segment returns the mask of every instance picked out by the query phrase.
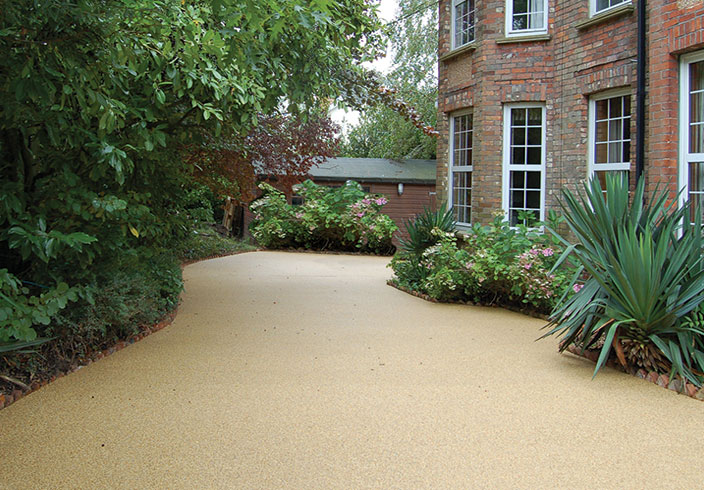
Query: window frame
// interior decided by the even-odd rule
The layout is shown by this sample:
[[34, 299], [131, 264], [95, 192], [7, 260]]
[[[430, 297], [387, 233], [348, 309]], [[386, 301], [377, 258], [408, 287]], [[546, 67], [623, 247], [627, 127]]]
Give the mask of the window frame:
[[589, 0], [590, 17], [592, 17], [606, 13], [612, 10], [627, 4], [631, 4], [633, 0], [624, 0], [616, 4], [600, 10], [597, 10], [597, 0]]
[[[473, 177], [474, 143], [474, 118], [473, 109], [469, 108], [454, 112], [450, 115], [449, 148], [448, 179], [448, 207], [454, 211], [454, 188], [455, 172], [467, 172], [472, 174], [472, 185], [469, 189], [473, 191], [474, 175]], [[471, 165], [454, 165], [455, 149], [455, 119], [467, 115], [472, 115], [472, 128]], [[457, 219], [457, 228], [468, 228], [472, 226], [472, 213], [473, 207], [470, 199], [469, 208], [469, 213], [470, 217], [469, 222], [462, 222]], [[472, 197], [475, 194], [472, 192]]]
[[[476, 40], [476, 28], [477, 24], [476, 19], [476, 0], [451, 0], [451, 46], [451, 50], [458, 49], [471, 44]], [[465, 2], [465, 1], [473, 3], [474, 18], [474, 22], [472, 26], [473, 35], [471, 40], [463, 44], [456, 44], [456, 9], [457, 5]]]
[[630, 102], [629, 129], [629, 138], [631, 149], [633, 146], [633, 133], [632, 129], [633, 113], [633, 95], [631, 87], [622, 87], [615, 89], [609, 90], [595, 94], [589, 97], [588, 104], [588, 121], [587, 166], [587, 178], [591, 179], [597, 171], [601, 172], [608, 171], [631, 171], [632, 164], [630, 152], [628, 158], [628, 162], [597, 164], [595, 161], [596, 155], [595, 151], [596, 141], [596, 102], [604, 100], [619, 97], [629, 96], [631, 98]]
[[513, 30], [513, 5], [515, 0], [506, 0], [505, 15], [505, 37], [518, 37], [543, 34], [547, 34], [548, 30], [548, 8], [549, 4], [548, 0], [539, 0], [543, 2], [543, 28], [537, 29], [533, 29]]
[[[522, 103], [505, 103], [503, 109], [503, 144], [502, 167], [502, 208], [505, 214], [505, 219], [510, 225], [511, 219], [510, 212], [511, 198], [510, 193], [511, 171], [522, 171], [526, 172], [539, 171], [541, 175], [540, 182], [540, 207], [538, 221], [545, 221], [546, 177], [547, 159], [546, 144], [547, 140], [546, 136], [547, 118], [546, 104], [543, 102], [526, 102]], [[541, 165], [515, 164], [511, 164], [511, 109], [534, 109], [541, 108]]]
[[691, 64], [704, 61], [704, 49], [696, 52], [687, 54], [680, 57], [679, 84], [679, 147], [678, 184], [681, 191], [679, 199], [680, 205], [684, 205], [689, 199], [689, 164], [692, 163], [704, 162], [704, 152], [698, 153], [690, 153], [689, 148], [689, 126], [690, 122], [689, 117], [690, 113], [689, 94], [690, 83], [689, 76], [689, 67]]

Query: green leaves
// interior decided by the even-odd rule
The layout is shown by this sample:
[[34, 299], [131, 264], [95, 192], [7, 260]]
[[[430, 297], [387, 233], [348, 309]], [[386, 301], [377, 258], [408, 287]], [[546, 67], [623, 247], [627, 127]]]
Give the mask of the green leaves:
[[[702, 377], [694, 374], [693, 365], [699, 359], [698, 346], [704, 336], [704, 325], [686, 322], [687, 316], [699, 306], [704, 298], [704, 267], [702, 263], [701, 216], [697, 210], [695, 223], [690, 226], [687, 208], [675, 209], [676, 199], [669, 202], [667, 193], [655, 191], [644, 205], [644, 183], [641, 179], [630, 197], [627, 177], [608, 174], [605, 195], [597, 179], [591, 180], [579, 197], [567, 190], [563, 191], [563, 209], [566, 221], [575, 238], [575, 245], [569, 249], [572, 259], [578, 262], [589, 275], [582, 289], [572, 298], [562, 300], [553, 312], [547, 335], [560, 334], [566, 337], [561, 344], [561, 351], [573, 344], [586, 348], [596, 343], [600, 336], [606, 336], [595, 371], [599, 370], [608, 356], [615, 329], [619, 328], [620, 338], [641, 341], [647, 339], [658, 347], [672, 364], [671, 376], [679, 375], [696, 384], [701, 384]], [[704, 371], [704, 365], [698, 365], [697, 371]]]
[[[188, 228], [189, 215], [184, 209], [184, 195], [192, 183], [193, 163], [185, 160], [192, 148], [202, 146], [221, 133], [230, 141], [245, 137], [263, 112], [276, 112], [286, 101], [304, 111], [339, 93], [338, 71], [362, 62], [378, 43], [378, 20], [364, 0], [339, 2], [298, 0], [231, 0], [196, 2], [161, 0], [83, 0], [79, 2], [48, 0], [40, 2], [5, 2], [0, 10], [0, 73], [0, 218], [0, 246], [9, 275], [50, 287], [40, 293], [33, 288], [3, 289], [4, 308], [10, 308], [17, 321], [7, 328], [0, 324], [0, 338], [30, 339], [65, 305], [58, 284], [88, 284], [106, 265], [126, 256], [148, 255], [180, 238]], [[231, 168], [227, 175], [243, 175], [241, 169]]]
[[438, 210], [434, 211], [427, 207], [412, 220], [406, 220], [405, 227], [408, 235], [408, 239], [400, 239], [400, 245], [404, 251], [420, 256], [427, 248], [437, 243], [441, 239], [440, 233], [454, 233], [456, 224], [453, 210], [441, 205]]
[[359, 184], [351, 181], [340, 187], [332, 188], [317, 185], [309, 180], [293, 188], [303, 198], [303, 204], [294, 206], [287, 203], [284, 194], [265, 182], [258, 186], [265, 192], [262, 197], [253, 202], [250, 208], [254, 215], [254, 219], [250, 225], [250, 231], [260, 245], [270, 248], [302, 248], [318, 250], [362, 251], [367, 253], [386, 254], [393, 250], [392, 237], [397, 228], [391, 219], [379, 211], [387, 201], [384, 197], [366, 195]]

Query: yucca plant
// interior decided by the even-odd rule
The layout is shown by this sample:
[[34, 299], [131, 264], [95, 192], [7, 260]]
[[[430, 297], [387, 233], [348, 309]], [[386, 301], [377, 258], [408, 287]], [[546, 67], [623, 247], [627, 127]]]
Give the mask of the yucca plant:
[[[700, 211], [695, 212], [695, 223], [690, 222], [689, 207], [676, 208], [676, 200], [668, 201], [667, 193], [656, 190], [646, 205], [643, 201], [645, 183], [640, 179], [633, 194], [629, 196], [628, 178], [623, 175], [607, 175], [605, 194], [597, 179], [592, 179], [578, 197], [565, 188], [561, 205], [565, 219], [576, 241], [573, 245], [553, 231], [567, 247], [556, 267], [568, 258], [581, 266], [573, 278], [572, 285], [578, 284], [583, 271], [589, 277], [575, 295], [563, 297], [551, 315], [546, 336], [554, 334], [563, 335], [560, 351], [573, 344], [585, 349], [602, 344], [594, 375], [601, 368], [614, 347], [621, 363], [625, 365], [631, 360], [643, 358], [642, 365], [662, 366], [661, 357], [665, 357], [670, 364], [670, 379], [678, 375], [699, 386], [704, 382], [704, 322], [693, 321], [691, 314], [704, 299], [704, 269], [702, 261], [702, 232]], [[641, 351], [624, 354], [624, 345], [628, 349]], [[649, 354], [654, 348], [660, 353]]]
[[437, 210], [432, 210], [425, 205], [423, 212], [417, 215], [414, 220], [406, 220], [405, 225], [409, 239], [401, 239], [400, 244], [403, 251], [419, 256], [429, 247], [434, 245], [439, 241], [439, 237], [432, 231], [437, 230], [447, 233], [454, 232], [456, 223], [452, 209], [447, 209], [446, 205], [440, 205]]

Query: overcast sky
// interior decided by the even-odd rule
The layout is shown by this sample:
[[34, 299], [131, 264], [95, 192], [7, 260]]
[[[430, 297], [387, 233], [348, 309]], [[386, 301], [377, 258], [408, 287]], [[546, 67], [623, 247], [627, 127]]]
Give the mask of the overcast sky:
[[[330, 115], [333, 120], [343, 126], [343, 132], [346, 127], [356, 125], [359, 119], [359, 112], [340, 109], [332, 110]], [[388, 22], [394, 19], [398, 5], [397, 0], [380, 0], [379, 16], [384, 22]], [[369, 65], [384, 74], [389, 68], [391, 63], [391, 57], [388, 51], [386, 56]]]

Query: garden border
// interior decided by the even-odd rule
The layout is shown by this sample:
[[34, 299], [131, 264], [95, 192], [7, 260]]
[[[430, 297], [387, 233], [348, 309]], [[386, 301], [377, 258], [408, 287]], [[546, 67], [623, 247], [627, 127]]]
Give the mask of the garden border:
[[[698, 389], [694, 384], [684, 382], [684, 387], [681, 379], [673, 379], [671, 382], [668, 374], [660, 374], [654, 371], [647, 371], [643, 368], [626, 370], [623, 366], [612, 359], [609, 359], [606, 364], [607, 366], [643, 380], [656, 384], [661, 387], [695, 399], [700, 401], [704, 401], [704, 386]], [[565, 349], [569, 353], [596, 363], [600, 352], [595, 350], [586, 350], [583, 352], [577, 346], [571, 345]]]
[[[684, 388], [681, 379], [673, 379], [671, 382], [668, 375], [642, 369], [637, 369], [627, 370], [618, 363], [611, 359], [606, 362], [607, 366], [646, 381], [656, 384], [661, 387], [695, 399], [700, 401], [704, 401], [704, 386], [698, 389], [694, 384], [684, 382]], [[410, 295], [411, 295], [433, 303], [460, 304], [474, 306], [478, 306], [502, 308], [511, 311], [528, 315], [535, 318], [539, 318], [547, 321], [548, 317], [545, 315], [510, 306], [500, 305], [487, 305], [474, 303], [469, 301], [465, 302], [459, 301], [440, 301], [426, 294], [398, 285], [393, 279], [389, 279], [386, 284]], [[570, 345], [565, 350], [571, 354], [591, 361], [596, 363], [599, 356], [599, 351], [588, 350], [583, 352], [574, 345]]]
[[473, 306], [478, 306], [490, 308], [502, 308], [511, 311], [547, 321], [548, 317], [543, 314], [527, 308], [522, 308], [510, 305], [476, 303], [471, 301], [443, 301], [433, 298], [427, 294], [416, 291], [397, 284], [393, 278], [386, 281], [388, 285], [408, 294], [412, 295], [433, 303], [457, 304]]
[[[119, 340], [108, 348], [98, 351], [94, 351], [79, 360], [67, 370], [59, 371], [47, 379], [40, 380], [32, 382], [29, 386], [29, 390], [15, 389], [8, 395], [0, 393], [0, 410], [6, 408], [18, 400], [37, 391], [41, 388], [58, 379], [77, 371], [134, 343], [170, 325], [176, 317], [178, 311], [179, 305], [176, 305], [171, 311], [167, 313], [157, 322], [151, 326], [143, 326], [139, 333], [130, 336], [123, 340]], [[180, 264], [182, 272], [186, 266], [202, 261], [248, 253], [262, 250], [261, 249], [255, 250], [249, 250], [223, 254], [218, 254], [198, 259], [187, 261]]]

